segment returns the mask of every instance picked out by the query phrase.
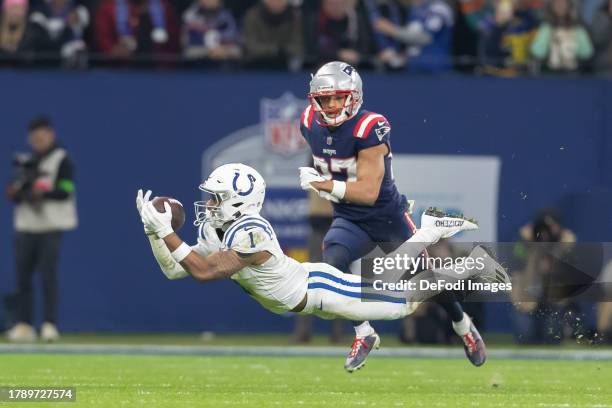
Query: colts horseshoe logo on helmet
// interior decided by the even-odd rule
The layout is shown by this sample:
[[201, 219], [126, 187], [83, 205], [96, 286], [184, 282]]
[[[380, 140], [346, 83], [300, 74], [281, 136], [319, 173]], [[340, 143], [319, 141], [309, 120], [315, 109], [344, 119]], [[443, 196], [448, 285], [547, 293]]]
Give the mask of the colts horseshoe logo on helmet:
[[239, 191], [237, 184], [237, 182], [240, 176], [240, 173], [236, 172], [232, 183], [233, 188], [236, 193], [241, 196], [245, 196], [250, 194], [253, 190], [255, 181], [256, 180], [254, 176], [252, 174], [248, 174], [247, 177], [250, 181], [250, 185], [247, 191]]

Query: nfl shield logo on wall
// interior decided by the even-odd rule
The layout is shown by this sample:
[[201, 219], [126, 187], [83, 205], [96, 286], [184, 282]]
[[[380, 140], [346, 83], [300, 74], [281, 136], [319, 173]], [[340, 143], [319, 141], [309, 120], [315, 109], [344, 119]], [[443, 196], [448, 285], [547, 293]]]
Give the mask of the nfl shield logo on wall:
[[263, 128], [266, 145], [272, 151], [285, 155], [290, 155], [306, 147], [307, 145], [300, 132], [299, 126], [299, 122], [302, 111], [309, 103], [305, 100], [296, 98], [292, 93], [287, 92], [277, 99], [271, 99], [265, 98], [261, 100], [260, 108], [261, 124]]

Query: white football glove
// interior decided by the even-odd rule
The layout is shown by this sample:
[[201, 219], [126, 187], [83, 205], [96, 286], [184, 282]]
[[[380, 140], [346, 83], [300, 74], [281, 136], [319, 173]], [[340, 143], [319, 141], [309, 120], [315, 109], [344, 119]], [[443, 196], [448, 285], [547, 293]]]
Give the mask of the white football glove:
[[142, 210], [143, 206], [146, 202], [150, 201], [150, 197], [152, 193], [152, 191], [151, 190], [147, 190], [145, 194], [143, 196], [143, 190], [139, 189], [137, 193], [136, 202], [136, 204], [139, 215], [142, 215]]
[[151, 201], [149, 201], [143, 204], [141, 215], [141, 218], [146, 230], [151, 231], [161, 239], [174, 232], [171, 225], [172, 215], [170, 204], [168, 202], [164, 202], [165, 213], [161, 213], [156, 210]]
[[300, 175], [300, 185], [302, 189], [307, 191], [311, 190], [317, 193], [320, 197], [333, 202], [339, 203], [338, 199], [327, 192], [318, 190], [312, 186], [311, 182], [321, 182], [326, 180], [316, 169], [309, 167], [299, 167]]
[[341, 201], [336, 197], [332, 196], [330, 193], [323, 191], [318, 191], [319, 196], [322, 198], [335, 203], [339, 203]]
[[[142, 219], [142, 209], [144, 205], [145, 204], [150, 201], [150, 197], [152, 193], [151, 190], [147, 190], [147, 191], [143, 196], [143, 190], [139, 189], [137, 194], [136, 201], [136, 205], [138, 212]], [[145, 234], [149, 236], [154, 235], [154, 231], [148, 230], [146, 225], [145, 224], [144, 231], [145, 229]]]
[[313, 182], [320, 182], [325, 181], [325, 178], [319, 174], [317, 170], [311, 167], [299, 167], [300, 175], [300, 185], [303, 190], [312, 190], [318, 193], [319, 191], [310, 184]]

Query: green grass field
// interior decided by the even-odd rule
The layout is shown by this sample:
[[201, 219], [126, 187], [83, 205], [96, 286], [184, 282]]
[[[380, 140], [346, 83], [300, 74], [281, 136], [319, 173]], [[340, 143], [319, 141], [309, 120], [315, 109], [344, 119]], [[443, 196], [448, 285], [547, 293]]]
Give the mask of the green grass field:
[[535, 360], [490, 360], [481, 368], [471, 367], [466, 361], [458, 359], [419, 359], [371, 358], [364, 369], [354, 374], [345, 373], [342, 368], [342, 357], [233, 357], [17, 354], [0, 354], [0, 386], [72, 386], [77, 388], [77, 403], [3, 403], [15, 407], [134, 407], [352, 407], [356, 406], [397, 407], [588, 407], [598, 408], [612, 407], [612, 362], [539, 361]]

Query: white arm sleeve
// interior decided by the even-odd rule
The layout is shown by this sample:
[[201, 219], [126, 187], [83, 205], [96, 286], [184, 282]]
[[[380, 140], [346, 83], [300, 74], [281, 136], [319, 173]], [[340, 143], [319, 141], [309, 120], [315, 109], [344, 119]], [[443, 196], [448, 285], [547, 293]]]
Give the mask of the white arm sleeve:
[[180, 264], [175, 261], [172, 256], [164, 241], [154, 236], [149, 236], [149, 240], [153, 254], [165, 276], [171, 280], [183, 278], [189, 275]]

